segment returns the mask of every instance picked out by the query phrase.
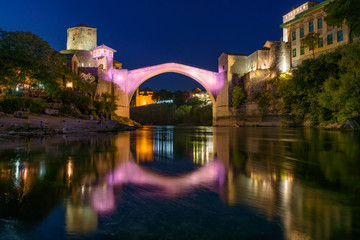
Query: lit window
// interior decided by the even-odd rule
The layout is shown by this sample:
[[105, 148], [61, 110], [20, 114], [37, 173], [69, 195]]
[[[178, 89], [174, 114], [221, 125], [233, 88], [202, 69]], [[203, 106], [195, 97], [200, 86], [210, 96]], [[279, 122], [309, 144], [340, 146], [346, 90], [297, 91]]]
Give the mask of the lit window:
[[320, 18], [318, 20], [318, 29], [322, 29], [323, 27], [323, 20], [324, 19]]
[[323, 37], [319, 38], [318, 48], [319, 46], [319, 48], [323, 47], [323, 38], [321, 38]]
[[314, 24], [315, 23], [311, 22], [309, 24], [309, 32], [313, 32], [314, 30]]
[[293, 41], [296, 40], [296, 31], [293, 31], [292, 34], [292, 39]]
[[343, 41], [343, 32], [341, 29], [339, 32], [338, 30], [337, 36], [338, 42], [339, 42]]
[[78, 35], [79, 34], [79, 30], [77, 29], [76, 28], [75, 34]]
[[91, 35], [92, 34], [92, 30], [90, 29], [88, 29], [88, 35]]
[[296, 48], [294, 48], [293, 51], [293, 57], [296, 57]]
[[301, 38], [304, 37], [304, 28], [301, 28], [300, 31], [300, 36]]
[[333, 35], [331, 34], [329, 34], [327, 38], [327, 44], [330, 45], [333, 43]]
[[305, 49], [306, 48], [302, 47], [301, 47], [300, 51], [301, 49], [300, 54], [303, 55], [305, 54]]

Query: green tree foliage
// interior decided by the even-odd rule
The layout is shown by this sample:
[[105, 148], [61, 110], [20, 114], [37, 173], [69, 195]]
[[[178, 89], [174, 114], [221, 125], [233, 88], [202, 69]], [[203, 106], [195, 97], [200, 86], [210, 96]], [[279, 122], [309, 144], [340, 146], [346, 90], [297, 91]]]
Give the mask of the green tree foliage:
[[236, 85], [232, 92], [232, 106], [235, 107], [240, 107], [245, 101], [247, 96], [245, 91], [240, 87]]
[[311, 49], [313, 53], [313, 57], [315, 58], [315, 49], [318, 45], [319, 43], [320, 35], [319, 33], [311, 32], [312, 33], [308, 33], [305, 37], [301, 39], [301, 46], [304, 47]]
[[66, 58], [52, 48], [51, 48], [49, 44], [36, 35], [29, 32], [12, 32], [0, 31], [0, 76], [2, 84], [10, 88], [12, 88], [18, 83], [30, 81], [31, 84], [43, 84], [49, 93], [54, 93], [58, 88], [58, 82], [60, 82], [67, 71], [66, 66]]
[[177, 106], [180, 106], [185, 104], [187, 98], [185, 94], [185, 92], [181, 91], [176, 91], [173, 95], [174, 104]]
[[160, 91], [153, 92], [155, 93], [153, 94], [152, 98], [154, 101], [163, 100], [171, 100], [173, 96], [173, 95], [170, 91], [165, 89], [161, 89]]
[[324, 9], [327, 15], [325, 19], [328, 25], [333, 26], [341, 27], [344, 22], [349, 28], [349, 38], [352, 43], [354, 29], [358, 29], [360, 21], [360, 0], [335, 0], [327, 4]]
[[348, 119], [360, 120], [360, 45], [357, 43], [344, 46], [331, 53], [319, 57], [315, 59], [310, 59], [306, 60], [292, 72], [292, 75], [283, 75], [279, 77], [276, 84], [280, 95], [282, 99], [281, 112], [286, 119], [300, 123], [305, 121], [309, 121], [314, 125], [329, 122], [335, 122], [342, 123]]
[[130, 112], [131, 118], [140, 123], [144, 125], [208, 125], [206, 126], [212, 125], [212, 104], [206, 105], [196, 97], [188, 99], [187, 103], [177, 107], [176, 104], [156, 104], [139, 107], [131, 108]]

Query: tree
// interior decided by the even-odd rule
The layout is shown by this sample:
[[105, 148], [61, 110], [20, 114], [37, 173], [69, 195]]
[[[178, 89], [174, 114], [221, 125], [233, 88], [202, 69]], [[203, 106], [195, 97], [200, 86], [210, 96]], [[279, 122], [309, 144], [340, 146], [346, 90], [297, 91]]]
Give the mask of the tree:
[[0, 80], [2, 84], [13, 89], [18, 83], [43, 84], [49, 93], [54, 93], [58, 88], [58, 83], [66, 73], [68, 71], [66, 67], [66, 58], [52, 48], [48, 43], [44, 41], [38, 36], [30, 32], [8, 32], [0, 30]]
[[186, 100], [186, 97], [184, 92], [182, 91], [177, 91], [173, 94], [174, 104], [178, 107], [185, 104]]
[[235, 107], [240, 107], [245, 101], [247, 96], [245, 91], [240, 87], [236, 85], [232, 92], [232, 106]]
[[327, 15], [325, 19], [328, 25], [332, 26], [341, 27], [344, 22], [349, 28], [349, 41], [352, 42], [353, 40], [353, 32], [359, 27], [360, 19], [360, 0], [335, 0], [327, 4], [324, 9]]
[[311, 49], [313, 53], [313, 57], [315, 58], [315, 49], [316, 47], [319, 43], [320, 35], [319, 33], [311, 32], [312, 33], [308, 33], [305, 37], [301, 39], [301, 46], [304, 47]]

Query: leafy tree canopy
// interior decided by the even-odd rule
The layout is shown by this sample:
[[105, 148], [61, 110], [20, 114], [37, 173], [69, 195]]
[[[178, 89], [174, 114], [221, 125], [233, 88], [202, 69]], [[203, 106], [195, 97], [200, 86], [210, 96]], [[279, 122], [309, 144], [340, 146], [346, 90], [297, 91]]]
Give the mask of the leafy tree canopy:
[[8, 87], [13, 87], [18, 83], [43, 84], [48, 92], [52, 93], [56, 91], [58, 86], [58, 83], [66, 73], [66, 58], [52, 48], [48, 43], [44, 41], [38, 36], [30, 32], [12, 32], [0, 31], [0, 80], [2, 84]]
[[360, 0], [334, 0], [327, 4], [324, 9], [327, 15], [325, 19], [328, 25], [333, 26], [341, 27], [344, 22], [350, 28], [349, 38], [351, 42], [353, 38], [353, 34], [354, 30], [358, 28], [360, 23]]

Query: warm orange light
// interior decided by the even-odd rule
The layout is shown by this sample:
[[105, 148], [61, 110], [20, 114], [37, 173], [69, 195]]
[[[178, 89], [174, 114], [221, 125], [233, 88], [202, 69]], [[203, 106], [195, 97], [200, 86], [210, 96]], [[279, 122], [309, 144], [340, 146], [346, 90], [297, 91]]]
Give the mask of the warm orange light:
[[66, 88], [73, 88], [73, 82], [66, 82]]

